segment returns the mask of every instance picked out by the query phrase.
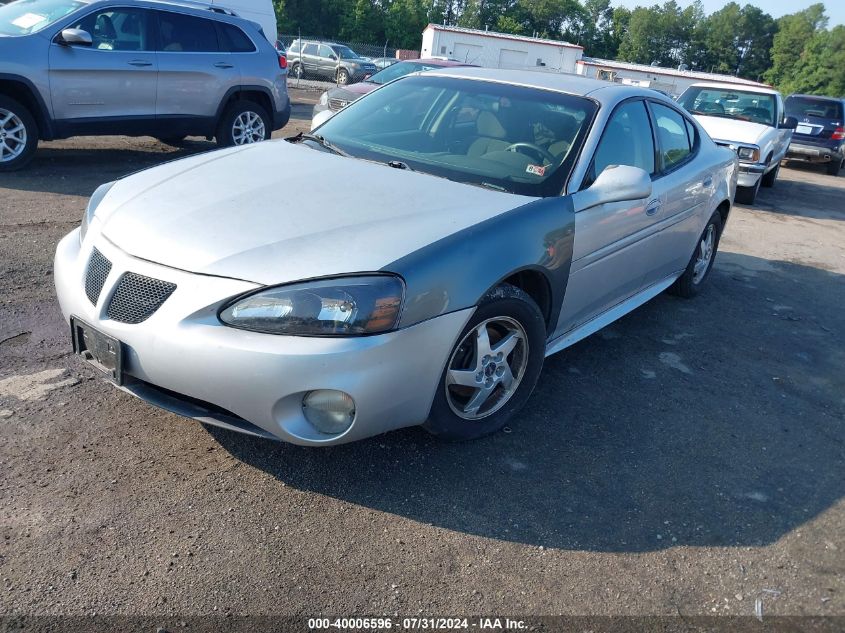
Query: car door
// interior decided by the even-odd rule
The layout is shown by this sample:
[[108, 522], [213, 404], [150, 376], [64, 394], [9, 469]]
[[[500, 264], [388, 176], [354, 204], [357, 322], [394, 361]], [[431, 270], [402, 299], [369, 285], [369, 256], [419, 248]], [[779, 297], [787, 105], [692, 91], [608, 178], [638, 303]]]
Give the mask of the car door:
[[334, 78], [337, 65], [337, 56], [333, 49], [325, 44], [320, 44], [318, 52], [318, 62], [319, 74], [324, 77], [329, 77]]
[[158, 69], [153, 45], [152, 12], [146, 9], [119, 7], [90, 12], [65, 28], [82, 29], [90, 35], [92, 42], [90, 46], [62, 44], [61, 33], [55, 33], [49, 48], [49, 82], [54, 115], [60, 126], [64, 123], [74, 126], [70, 133], [83, 133], [88, 126], [93, 133], [108, 125], [118, 122], [130, 128], [133, 123], [150, 124], [154, 121]]
[[306, 74], [313, 77], [318, 74], [318, 45], [315, 43], [305, 43], [302, 49], [301, 58], [301, 62]]
[[659, 173], [653, 182], [653, 192], [665, 202], [656, 228], [660, 232], [654, 248], [648, 254], [650, 259], [643, 285], [649, 286], [683, 270], [687, 265], [694, 249], [694, 245], [705, 223], [708, 203], [715, 190], [715, 182], [709, 166], [696, 160], [700, 147], [697, 127], [679, 110], [665, 103], [648, 101], [658, 145], [658, 163]]
[[169, 11], [158, 11], [159, 43], [157, 54], [159, 73], [156, 113], [160, 124], [165, 125], [169, 122], [177, 123], [181, 117], [210, 119], [216, 115], [220, 105], [230, 89], [239, 86], [240, 74], [231, 52], [220, 50], [214, 21], [200, 17]]
[[[570, 276], [556, 333], [562, 334], [584, 323], [615, 306], [639, 291], [653, 261], [650, 251], [654, 246], [658, 224], [662, 216], [663, 200], [659, 193], [638, 201], [605, 204], [578, 211], [576, 193], [575, 240]], [[621, 103], [610, 116], [581, 189], [587, 188], [604, 169], [612, 165], [626, 165], [643, 168], [649, 174], [656, 175], [655, 144], [651, 121], [643, 99], [633, 99]]]

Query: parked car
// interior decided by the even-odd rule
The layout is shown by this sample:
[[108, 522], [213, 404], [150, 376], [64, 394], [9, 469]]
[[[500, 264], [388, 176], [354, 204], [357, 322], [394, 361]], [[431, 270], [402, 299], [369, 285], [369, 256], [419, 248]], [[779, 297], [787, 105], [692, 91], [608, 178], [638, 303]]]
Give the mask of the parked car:
[[316, 127], [324, 122], [333, 114], [359, 98], [386, 83], [408, 74], [442, 68], [462, 66], [471, 66], [460, 62], [437, 59], [421, 59], [404, 61], [392, 65], [361, 82], [342, 87], [332, 88], [322, 94], [312, 113], [312, 128]]
[[[706, 282], [733, 199], [738, 167], [736, 154], [713, 143], [698, 123], [670, 100], [651, 90], [550, 73], [453, 67], [399, 78], [357, 101], [310, 134], [170, 162], [101, 186], [92, 196], [81, 225], [58, 243], [53, 273], [59, 300], [77, 351], [127, 392], [187, 417], [255, 435], [315, 446], [343, 443], [418, 423], [441, 438], [472, 439], [501, 429], [529, 399], [546, 356], [567, 348], [668, 289], [683, 297], [696, 296]], [[273, 192], [285, 190], [284, 206]]]
[[788, 96], [785, 103], [787, 115], [794, 117], [797, 121], [797, 127], [793, 135], [786, 157], [786, 159], [826, 165], [828, 175], [837, 176], [845, 163], [845, 99], [817, 96], [796, 94]]
[[330, 79], [342, 85], [360, 81], [369, 77], [377, 72], [377, 68], [373, 62], [362, 57], [345, 45], [329, 42], [295, 39], [288, 48], [288, 58], [291, 74], [298, 78], [309, 77]]
[[779, 171], [781, 160], [786, 154], [793, 131], [797, 123], [795, 119], [786, 115], [782, 97], [775, 89], [725, 83], [699, 83], [691, 86], [678, 98], [678, 103], [694, 115], [715, 142], [736, 152], [739, 158], [740, 169], [736, 198], [737, 202], [750, 205], [755, 202], [760, 186], [771, 187], [775, 184]]
[[395, 58], [387, 57], [378, 57], [371, 60], [378, 70], [382, 70], [387, 67], [395, 64], [401, 61]]
[[216, 138], [220, 146], [245, 144], [269, 138], [272, 131], [283, 127], [291, 116], [284, 57], [280, 57], [255, 24], [206, 5], [137, 0], [21, 0], [0, 8], [0, 172], [23, 168], [32, 158], [39, 140], [49, 140], [79, 135], [152, 135], [172, 142], [191, 134]]

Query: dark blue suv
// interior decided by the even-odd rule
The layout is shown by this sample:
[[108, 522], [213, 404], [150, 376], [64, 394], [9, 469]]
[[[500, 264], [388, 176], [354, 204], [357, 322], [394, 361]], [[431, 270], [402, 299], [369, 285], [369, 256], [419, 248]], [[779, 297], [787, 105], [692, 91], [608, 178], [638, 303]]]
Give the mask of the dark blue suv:
[[842, 168], [845, 161], [845, 99], [819, 96], [794, 94], [786, 98], [785, 105], [786, 115], [794, 117], [799, 121], [785, 158], [792, 160], [826, 164], [828, 174], [836, 177]]

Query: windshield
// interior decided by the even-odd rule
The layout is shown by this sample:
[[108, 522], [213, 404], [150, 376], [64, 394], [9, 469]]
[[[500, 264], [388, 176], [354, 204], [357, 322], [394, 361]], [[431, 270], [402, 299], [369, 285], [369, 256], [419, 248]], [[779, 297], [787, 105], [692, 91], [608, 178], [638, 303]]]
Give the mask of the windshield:
[[771, 126], [775, 126], [775, 95], [746, 91], [728, 89], [701, 87], [690, 87], [678, 100], [680, 104], [693, 114], [737, 119]]
[[835, 119], [839, 120], [843, 119], [843, 113], [842, 102], [829, 99], [815, 99], [811, 97], [799, 97], [791, 96], [786, 99], [785, 107], [787, 115], [795, 117], [799, 119], [812, 118]]
[[20, 36], [37, 32], [62, 18], [83, 6], [83, 2], [71, 0], [20, 0], [0, 7], [0, 34], [11, 36]]
[[403, 76], [416, 72], [422, 71], [426, 71], [438, 68], [438, 66], [431, 65], [419, 62], [403, 61], [391, 65], [376, 73], [366, 81], [381, 85]]
[[560, 194], [568, 178], [597, 108], [594, 102], [585, 98], [532, 88], [476, 80], [419, 75], [406, 77], [387, 85], [352, 103], [315, 131], [335, 146], [355, 157], [382, 162], [399, 161], [411, 169], [458, 181], [530, 196], [552, 196]]
[[332, 47], [338, 56], [342, 59], [357, 59], [361, 57], [349, 48], [345, 46], [341, 45], [337, 45]]

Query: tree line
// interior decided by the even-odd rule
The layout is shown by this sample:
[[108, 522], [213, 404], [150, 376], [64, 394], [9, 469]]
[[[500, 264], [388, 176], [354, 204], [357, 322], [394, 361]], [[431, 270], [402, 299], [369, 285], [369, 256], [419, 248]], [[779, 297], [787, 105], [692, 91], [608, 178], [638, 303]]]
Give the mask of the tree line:
[[773, 84], [785, 93], [800, 92], [814, 94], [845, 95], [845, 26], [829, 27], [823, 3], [776, 19], [758, 7], [731, 2], [708, 16], [699, 1], [683, 9], [673, 0], [647, 7], [612, 7], [609, 0], [274, 0], [281, 32], [335, 38], [353, 42], [387, 44], [393, 48], [420, 49], [422, 32], [429, 22], [563, 40], [582, 45], [587, 56], [734, 75]]

